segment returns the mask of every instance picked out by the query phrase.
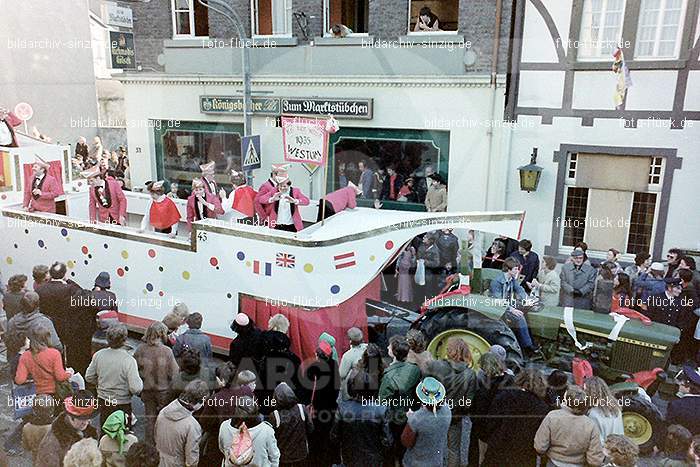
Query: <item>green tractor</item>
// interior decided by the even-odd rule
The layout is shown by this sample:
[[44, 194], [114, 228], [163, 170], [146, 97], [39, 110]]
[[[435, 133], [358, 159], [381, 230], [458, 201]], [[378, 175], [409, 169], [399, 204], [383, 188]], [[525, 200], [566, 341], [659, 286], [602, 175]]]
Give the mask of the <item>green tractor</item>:
[[[672, 348], [681, 338], [677, 328], [655, 323], [645, 325], [637, 320], [626, 321], [615, 341], [609, 337], [616, 323], [609, 315], [596, 313], [588, 310], [574, 310], [572, 322], [576, 340], [565, 324], [565, 309], [561, 307], [540, 307], [529, 311], [526, 315], [532, 337], [541, 346], [544, 359], [540, 358], [537, 364], [570, 372], [574, 357], [584, 358], [590, 362], [596, 374], [607, 381], [616, 396], [622, 403], [625, 434], [639, 445], [642, 452], [650, 452], [664, 434], [664, 420], [659, 410], [639, 389], [635, 383], [624, 382], [635, 372], [659, 368], [667, 369]], [[506, 349], [508, 362], [512, 365], [536, 364], [525, 359], [514, 334], [502, 319], [505, 309], [493, 299], [477, 293], [466, 295], [455, 295], [437, 300], [429, 306], [426, 312], [412, 322], [411, 327], [419, 329], [426, 335], [429, 350], [437, 357], [444, 357], [447, 340], [455, 335], [468, 342], [476, 362], [493, 344], [499, 344]], [[481, 279], [477, 285], [478, 290], [486, 290], [491, 277], [501, 272], [494, 270], [483, 270]], [[651, 394], [662, 385], [664, 373], [646, 391]]]

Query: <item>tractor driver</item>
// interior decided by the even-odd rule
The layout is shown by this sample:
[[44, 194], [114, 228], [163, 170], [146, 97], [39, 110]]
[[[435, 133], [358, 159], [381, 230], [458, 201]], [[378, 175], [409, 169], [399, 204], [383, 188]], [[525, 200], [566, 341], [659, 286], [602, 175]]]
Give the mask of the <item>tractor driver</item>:
[[503, 317], [505, 321], [513, 331], [524, 353], [529, 356], [540, 351], [540, 349], [533, 341], [530, 334], [524, 312], [514, 307], [517, 299], [526, 300], [528, 296], [524, 289], [518, 281], [521, 266], [515, 258], [509, 257], [504, 260], [502, 267], [503, 274], [498, 276], [491, 281], [489, 293], [492, 298], [506, 301], [507, 308]]

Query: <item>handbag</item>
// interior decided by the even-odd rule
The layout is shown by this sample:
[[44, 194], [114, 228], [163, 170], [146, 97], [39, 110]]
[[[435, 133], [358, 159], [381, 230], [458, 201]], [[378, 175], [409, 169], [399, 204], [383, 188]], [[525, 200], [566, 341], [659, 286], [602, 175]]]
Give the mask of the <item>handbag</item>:
[[33, 381], [20, 385], [13, 384], [11, 392], [12, 398], [13, 416], [15, 420], [22, 418], [32, 413], [33, 409], [32, 406], [34, 398], [36, 394], [36, 387]]
[[313, 402], [314, 402], [317, 383], [317, 377], [315, 377], [314, 380], [311, 397], [311, 401], [310, 402], [306, 407], [309, 413], [311, 419], [315, 419], [315, 410], [313, 406]]
[[415, 272], [414, 280], [417, 285], [424, 286], [425, 284], [425, 259], [418, 259], [416, 265], [416, 274]]
[[[58, 400], [63, 401], [67, 398], [73, 396], [73, 386], [69, 380], [63, 381], [58, 381], [54, 380], [55, 391], [54, 395]], [[52, 375], [54, 374], [50, 371], [49, 371], [35, 359], [34, 354], [31, 354], [33, 360], [35, 364], [45, 372]]]

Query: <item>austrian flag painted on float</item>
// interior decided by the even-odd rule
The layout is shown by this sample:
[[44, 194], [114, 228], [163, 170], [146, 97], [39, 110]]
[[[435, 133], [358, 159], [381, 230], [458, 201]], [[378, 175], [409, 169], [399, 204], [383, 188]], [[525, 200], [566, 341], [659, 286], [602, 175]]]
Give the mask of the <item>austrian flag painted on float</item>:
[[253, 273], [260, 275], [271, 276], [272, 274], [272, 263], [259, 261], [260, 260], [253, 260]]
[[276, 253], [276, 265], [279, 267], [291, 268], [295, 268], [295, 255], [284, 253]]
[[342, 254], [336, 255], [334, 256], [335, 270], [356, 266], [355, 255], [354, 251]]

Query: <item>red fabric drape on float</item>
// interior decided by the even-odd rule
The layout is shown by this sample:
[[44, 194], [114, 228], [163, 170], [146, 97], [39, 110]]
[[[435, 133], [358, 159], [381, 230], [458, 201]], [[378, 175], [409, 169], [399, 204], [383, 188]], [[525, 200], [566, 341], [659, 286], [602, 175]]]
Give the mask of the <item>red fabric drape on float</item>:
[[[336, 347], [339, 357], [349, 348], [349, 340], [347, 336], [347, 330], [352, 327], [359, 327], [367, 338], [367, 318], [365, 308], [365, 299], [373, 299], [378, 300], [380, 296], [380, 278], [376, 277], [368, 284], [351, 298], [336, 306], [315, 309], [310, 311], [297, 306], [287, 306], [271, 301], [262, 300], [247, 296], [242, 296], [239, 310], [249, 316], [260, 329], [267, 329], [267, 324], [270, 317], [278, 313], [285, 315], [290, 320], [290, 328], [288, 334], [292, 344], [291, 350], [301, 358], [302, 362], [307, 362], [315, 359], [315, 351], [319, 336], [324, 332], [331, 334], [336, 340]], [[314, 306], [313, 298], [309, 298], [309, 307]]]
[[[55, 160], [49, 162], [50, 166], [47, 172], [50, 175], [55, 178], [59, 186], [60, 194], [64, 194], [63, 181], [63, 172], [62, 165], [61, 161]], [[31, 183], [33, 175], [32, 164], [23, 164], [23, 187]]]

